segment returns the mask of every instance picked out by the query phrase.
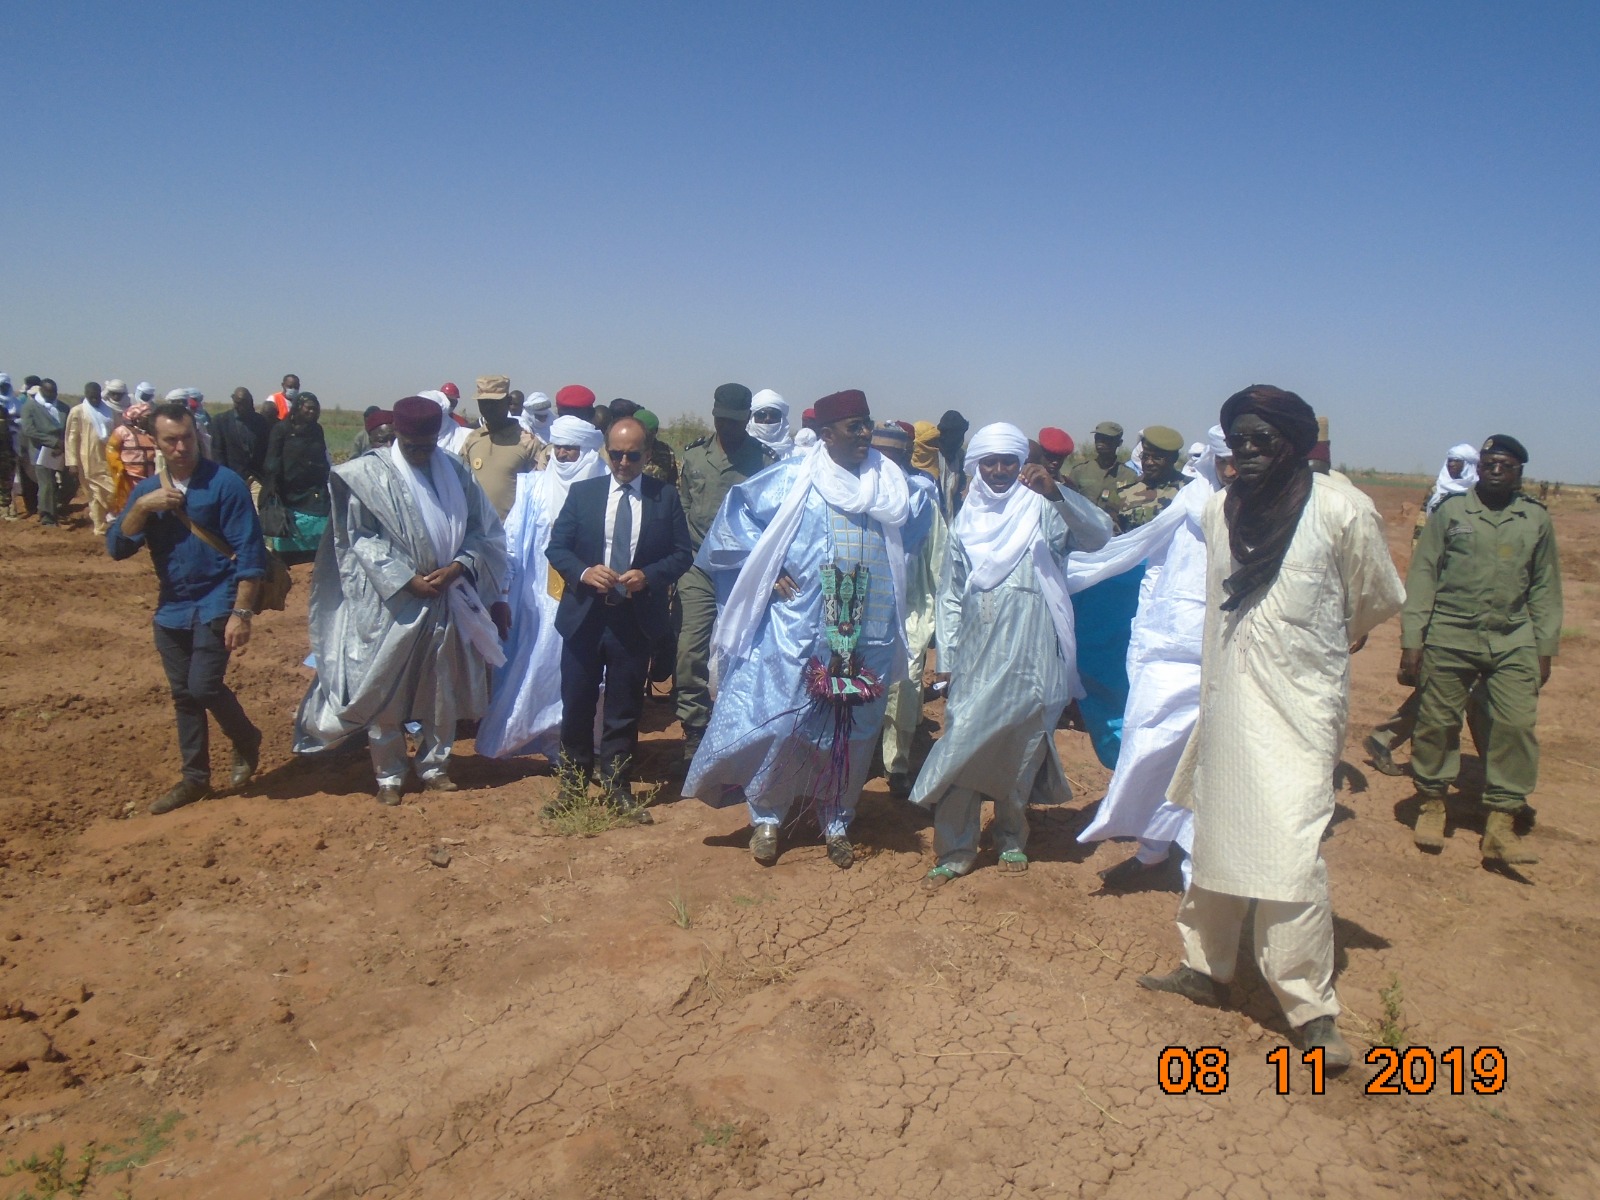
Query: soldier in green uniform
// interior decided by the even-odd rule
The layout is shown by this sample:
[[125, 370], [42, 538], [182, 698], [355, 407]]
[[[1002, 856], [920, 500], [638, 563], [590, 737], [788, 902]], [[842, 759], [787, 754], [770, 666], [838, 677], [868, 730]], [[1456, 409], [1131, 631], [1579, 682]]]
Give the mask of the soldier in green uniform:
[[[692, 542], [696, 554], [729, 489], [777, 461], [776, 454], [746, 431], [751, 415], [752, 392], [742, 384], [728, 383], [715, 389], [713, 407], [714, 434], [693, 443], [684, 451], [679, 468], [678, 487]], [[688, 765], [703, 736], [712, 711], [708, 677], [710, 637], [717, 613], [715, 584], [699, 567], [692, 567], [676, 582], [682, 614], [676, 661], [677, 714], [684, 729], [684, 763]]]
[[1123, 439], [1123, 427], [1115, 421], [1104, 421], [1094, 428], [1092, 454], [1085, 452], [1074, 462], [1070, 460], [1065, 471], [1073, 486], [1089, 500], [1114, 517], [1117, 513], [1118, 491], [1125, 484], [1137, 481], [1138, 475], [1126, 465], [1125, 458], [1119, 453]]
[[658, 438], [660, 420], [651, 410], [640, 408], [633, 415], [645, 428], [647, 435], [646, 457], [643, 473], [670, 485], [677, 486], [679, 474], [676, 458], [671, 447]]
[[1432, 514], [1414, 551], [1407, 582], [1408, 598], [1402, 614], [1400, 683], [1421, 688], [1413, 742], [1412, 769], [1421, 808], [1415, 827], [1415, 843], [1423, 850], [1442, 850], [1446, 817], [1445, 796], [1458, 771], [1460, 727], [1469, 691], [1480, 679], [1483, 685], [1487, 745], [1481, 745], [1487, 778], [1483, 798], [1487, 811], [1481, 849], [1483, 860], [1514, 864], [1538, 861], [1514, 831], [1514, 819], [1537, 782], [1538, 748], [1535, 732], [1538, 693], [1558, 651], [1563, 609], [1557, 549], [1552, 524], [1543, 506], [1520, 491], [1527, 452], [1515, 438], [1497, 434], [1483, 443], [1477, 487], [1442, 502]]
[[1151, 425], [1142, 432], [1140, 446], [1141, 476], [1117, 488], [1115, 509], [1111, 510], [1119, 532], [1124, 532], [1147, 523], [1168, 507], [1181, 488], [1190, 481], [1176, 467], [1184, 446], [1181, 433], [1169, 427]]

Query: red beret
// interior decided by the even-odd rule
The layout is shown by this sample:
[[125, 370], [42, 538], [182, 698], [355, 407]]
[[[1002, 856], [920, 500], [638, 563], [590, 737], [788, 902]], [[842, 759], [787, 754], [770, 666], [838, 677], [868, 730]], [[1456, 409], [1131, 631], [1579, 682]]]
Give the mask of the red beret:
[[451, 382], [446, 382], [438, 389], [452, 401], [459, 401], [460, 397], [460, 392], [458, 386]]
[[395, 413], [391, 410], [377, 410], [365, 416], [364, 425], [366, 432], [370, 434], [383, 425], [393, 425], [395, 421]]
[[426, 437], [437, 438], [443, 422], [443, 410], [435, 401], [419, 396], [409, 396], [397, 402], [394, 408], [394, 423], [397, 434], [403, 437]]
[[1073, 453], [1075, 445], [1070, 435], [1063, 430], [1053, 427], [1045, 427], [1040, 430], [1037, 439], [1040, 446], [1047, 454], [1064, 456]]
[[913, 424], [905, 421], [896, 421], [895, 423], [910, 436], [915, 439], [915, 428]]
[[578, 410], [595, 407], [596, 401], [595, 393], [585, 386], [575, 384], [563, 387], [556, 393], [555, 400], [558, 409]]
[[867, 400], [863, 392], [855, 389], [851, 389], [831, 394], [818, 400], [814, 406], [817, 422], [822, 425], [830, 425], [840, 421], [856, 418], [866, 418], [870, 416]]
[[816, 412], [815, 408], [808, 408], [803, 411], [802, 416], [804, 420], [816, 420]]

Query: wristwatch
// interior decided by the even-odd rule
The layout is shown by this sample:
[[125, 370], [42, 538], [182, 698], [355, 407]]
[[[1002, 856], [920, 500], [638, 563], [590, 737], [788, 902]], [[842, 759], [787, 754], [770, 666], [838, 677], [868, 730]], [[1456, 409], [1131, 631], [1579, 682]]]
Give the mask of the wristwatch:
[[252, 610], [247, 608], [237, 608], [230, 610], [229, 616], [246, 621], [251, 620], [254, 614]]

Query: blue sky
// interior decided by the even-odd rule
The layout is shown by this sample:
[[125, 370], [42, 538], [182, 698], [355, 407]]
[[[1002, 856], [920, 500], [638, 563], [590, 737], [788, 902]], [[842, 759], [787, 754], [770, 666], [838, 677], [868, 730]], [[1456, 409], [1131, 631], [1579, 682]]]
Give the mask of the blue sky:
[[492, 372], [547, 393], [573, 381], [671, 413], [707, 410], [714, 386], [731, 379], [780, 391], [799, 407], [838, 387], [862, 386], [879, 417], [935, 418], [946, 408], [1084, 435], [1098, 420], [1174, 425], [1195, 439], [1229, 393], [1254, 381], [1294, 388], [1332, 420], [1335, 461], [1433, 472], [1449, 444], [1511, 431], [1531, 448], [1530, 475], [1600, 481], [1592, 445], [1600, 387], [1600, 7], [1592, 3], [516, 4], [80, 4], [11, 0], [0, 12], [10, 71], [0, 143], [11, 170], [0, 213], [8, 285], [0, 293], [0, 370], [54, 375], [66, 388], [113, 375], [224, 395], [241, 382], [263, 397], [291, 369], [328, 404], [352, 408]]

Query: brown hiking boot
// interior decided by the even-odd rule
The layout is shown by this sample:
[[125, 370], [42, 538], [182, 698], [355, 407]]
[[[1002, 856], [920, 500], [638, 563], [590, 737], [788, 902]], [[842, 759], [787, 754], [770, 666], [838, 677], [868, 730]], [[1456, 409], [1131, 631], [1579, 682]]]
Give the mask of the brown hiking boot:
[[1443, 849], [1446, 820], [1446, 806], [1443, 797], [1423, 797], [1419, 813], [1414, 826], [1414, 844], [1421, 850], [1437, 853]]
[[1147, 975], [1139, 977], [1138, 984], [1149, 990], [1173, 993], [1184, 997], [1195, 1003], [1209, 1007], [1221, 1007], [1226, 1004], [1228, 993], [1227, 986], [1218, 982], [1209, 976], [1186, 965], [1182, 965], [1170, 973], [1161, 976]]
[[1486, 815], [1485, 829], [1480, 845], [1483, 861], [1496, 861], [1509, 865], [1535, 864], [1539, 861], [1537, 855], [1528, 849], [1524, 841], [1513, 831], [1514, 814], [1503, 810], [1492, 810]]

